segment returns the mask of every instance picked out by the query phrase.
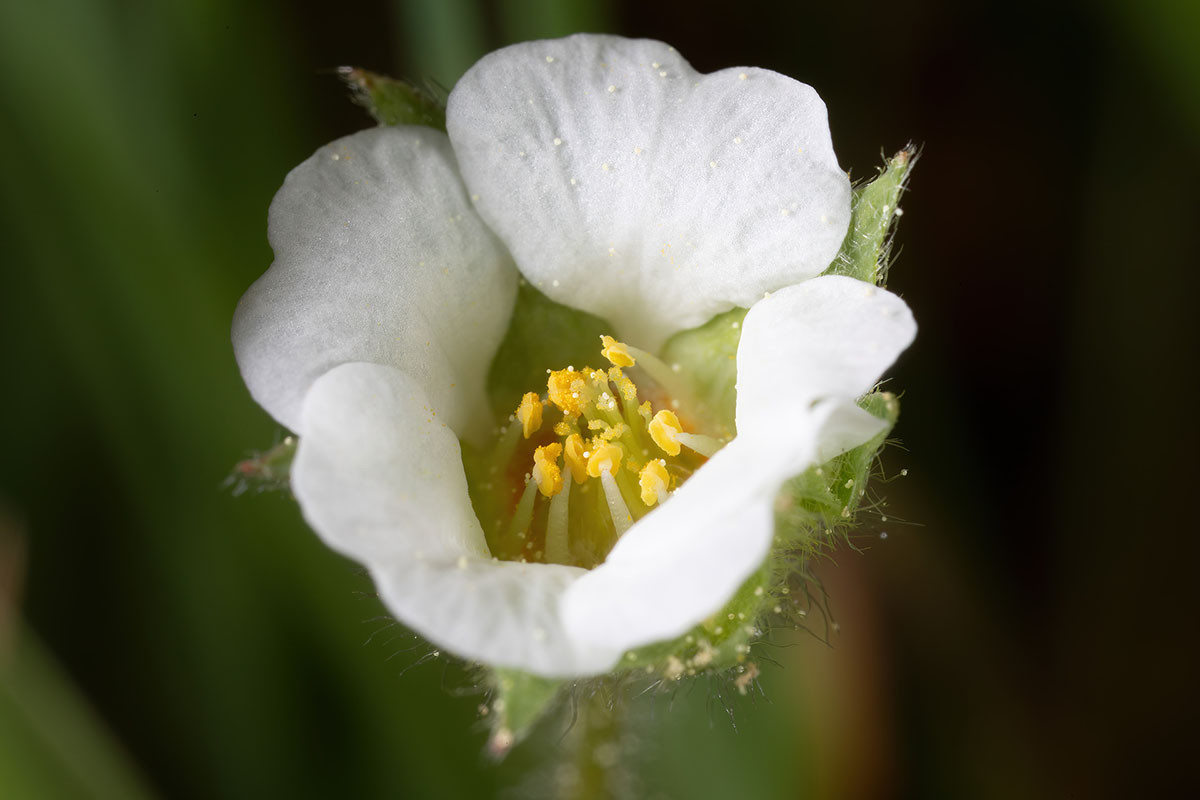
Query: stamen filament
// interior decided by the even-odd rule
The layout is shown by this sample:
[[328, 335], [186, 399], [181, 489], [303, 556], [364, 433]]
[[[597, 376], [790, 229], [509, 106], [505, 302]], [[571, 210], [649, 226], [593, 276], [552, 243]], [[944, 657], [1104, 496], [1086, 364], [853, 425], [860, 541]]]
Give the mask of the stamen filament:
[[668, 394], [686, 405], [690, 399], [691, 394], [687, 387], [671, 367], [652, 354], [635, 347], [626, 345], [626, 351], [636, 359], [638, 366]]
[[509, 526], [509, 537], [515, 537], [528, 531], [532, 522], [534, 511], [534, 502], [536, 498], [538, 482], [531, 477], [527, 482], [522, 495]]
[[676, 440], [681, 444], [702, 455], [710, 458], [725, 445], [716, 438], [700, 434], [680, 432], [675, 434]]
[[495, 473], [500, 470], [512, 460], [518, 445], [522, 439], [523, 427], [522, 421], [514, 419], [501, 434], [491, 459], [490, 472]]
[[547, 527], [545, 547], [545, 556], [547, 563], [570, 565], [571, 559], [568, 542], [569, 498], [572, 488], [568, 485], [551, 498], [547, 521]]
[[632, 526], [633, 520], [614, 477], [609, 471], [605, 470], [599, 476], [603, 486], [608, 508], [613, 521], [618, 540]]

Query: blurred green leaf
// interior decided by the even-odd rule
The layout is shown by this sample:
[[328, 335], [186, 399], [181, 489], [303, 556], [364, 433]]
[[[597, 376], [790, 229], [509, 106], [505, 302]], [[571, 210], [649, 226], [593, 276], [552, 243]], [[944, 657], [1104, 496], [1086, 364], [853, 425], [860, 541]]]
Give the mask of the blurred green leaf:
[[0, 793], [13, 798], [71, 798], [84, 797], [117, 800], [137, 800], [152, 795], [130, 764], [125, 754], [57, 663], [28, 629], [19, 629], [11, 651], [0, 652]]

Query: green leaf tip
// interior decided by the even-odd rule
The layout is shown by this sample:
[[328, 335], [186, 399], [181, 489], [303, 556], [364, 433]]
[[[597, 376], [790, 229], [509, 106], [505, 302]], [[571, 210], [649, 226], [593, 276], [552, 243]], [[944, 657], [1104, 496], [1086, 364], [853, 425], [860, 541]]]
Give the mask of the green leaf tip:
[[918, 149], [910, 143], [885, 162], [874, 180], [857, 186], [852, 193], [851, 222], [839, 253], [825, 274], [850, 276], [873, 284], [884, 285], [890, 261], [893, 230], [896, 220], [902, 213], [898, 205], [918, 156]]
[[540, 677], [518, 670], [503, 668], [495, 668], [492, 673], [492, 698], [488, 708], [492, 721], [492, 730], [488, 742], [488, 751], [496, 759], [502, 758], [531, 732], [539, 720], [553, 705], [563, 682]]
[[353, 101], [365, 108], [380, 125], [421, 125], [446, 131], [445, 111], [442, 103], [430, 92], [407, 82], [355, 67], [340, 67], [338, 71], [339, 76], [351, 90]]

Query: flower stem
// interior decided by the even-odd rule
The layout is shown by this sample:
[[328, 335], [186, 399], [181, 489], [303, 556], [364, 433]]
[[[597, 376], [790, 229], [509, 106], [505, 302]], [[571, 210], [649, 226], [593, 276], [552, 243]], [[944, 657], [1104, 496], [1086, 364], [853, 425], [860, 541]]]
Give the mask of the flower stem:
[[574, 735], [574, 769], [571, 775], [572, 780], [562, 780], [559, 785], [559, 797], [563, 800], [602, 800], [622, 796], [621, 785], [625, 782], [621, 767], [621, 737], [625, 712], [619, 690], [613, 685], [601, 684], [589, 696], [580, 699]]

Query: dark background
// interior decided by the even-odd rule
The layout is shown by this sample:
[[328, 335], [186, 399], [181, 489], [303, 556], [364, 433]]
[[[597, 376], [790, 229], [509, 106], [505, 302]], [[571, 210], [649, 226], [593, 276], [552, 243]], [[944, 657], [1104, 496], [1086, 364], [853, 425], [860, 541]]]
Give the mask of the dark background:
[[487, 797], [515, 784], [532, 751], [497, 771], [480, 756], [484, 737], [462, 674], [398, 629], [384, 629], [366, 578], [318, 543], [284, 495], [233, 496], [221, 485], [236, 460], [282, 435], [243, 390], [227, 332], [236, 298], [269, 265], [265, 212], [284, 175], [322, 143], [370, 124], [331, 74], [342, 63], [451, 84], [479, 54], [513, 41], [592, 29], [667, 40], [703, 72], [738, 64], [768, 67], [813, 84], [827, 101], [840, 162], [860, 178], [911, 138], [924, 147], [904, 208], [891, 287], [909, 301], [922, 329], [892, 382], [904, 394], [899, 447], [885, 453], [888, 522], [870, 518], [859, 544], [821, 568], [842, 628], [832, 648], [800, 635], [765, 668], [766, 701], [736, 703], [737, 733], [702, 685], [641, 721], [636, 772], [645, 797], [1159, 797], [1196, 782], [1195, 432], [1197, 350], [1194, 325], [1200, 138], [1200, 7], [1186, 0], [1079, 2], [736, 3], [423, 0], [321, 4], [311, 2], [18, 0], [0, 5], [0, 344], [4, 376], [0, 406], [0, 793], [7, 797]]

